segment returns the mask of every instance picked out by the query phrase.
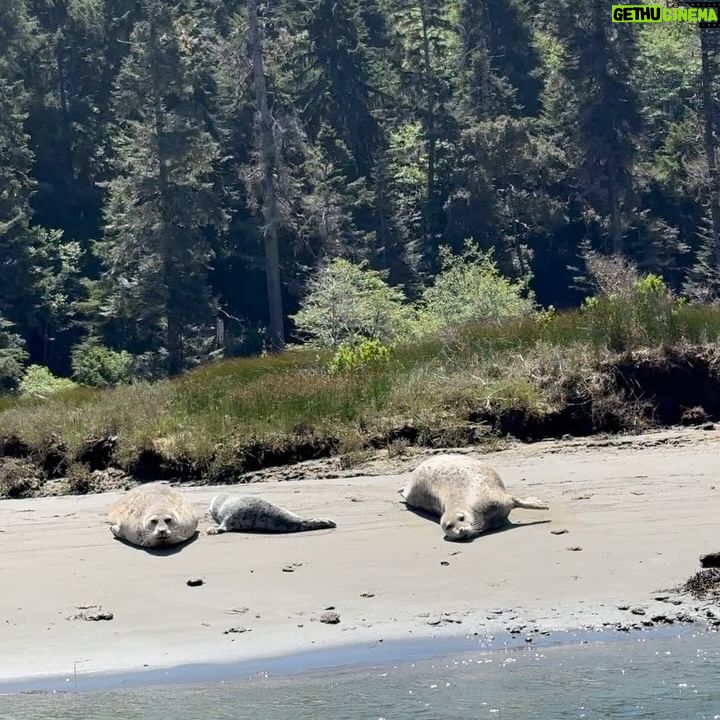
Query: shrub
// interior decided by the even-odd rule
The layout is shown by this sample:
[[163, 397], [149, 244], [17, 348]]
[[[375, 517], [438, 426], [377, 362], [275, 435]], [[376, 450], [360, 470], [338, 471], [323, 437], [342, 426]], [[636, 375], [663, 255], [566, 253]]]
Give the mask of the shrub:
[[[598, 260], [594, 267], [600, 268], [602, 275], [607, 277], [606, 281], [595, 283], [601, 293], [585, 299], [582, 309], [589, 322], [590, 339], [595, 347], [607, 347], [613, 350], [622, 351], [643, 345], [674, 341], [682, 335], [679, 319], [679, 309], [683, 303], [682, 299], [675, 298], [662, 279], [654, 274], [639, 276], [633, 266], [619, 258]], [[612, 267], [618, 268], [618, 277], [612, 280]]]
[[23, 364], [27, 358], [22, 338], [9, 331], [13, 324], [0, 316], [0, 392], [16, 390], [23, 373]]
[[46, 367], [37, 365], [30, 365], [26, 370], [19, 384], [19, 389], [22, 394], [38, 396], [43, 398], [58, 392], [70, 389], [78, 386], [71, 380], [66, 378], [60, 378], [53, 375]]
[[116, 385], [129, 380], [132, 356], [125, 351], [117, 352], [103, 346], [96, 340], [91, 338], [74, 347], [72, 351], [72, 372], [74, 380], [81, 384], [90, 386], [101, 387]]
[[474, 322], [482, 325], [497, 324], [507, 319], [531, 314], [534, 307], [533, 295], [527, 288], [529, 277], [514, 282], [501, 275], [492, 258], [492, 250], [484, 254], [473, 242], [467, 242], [465, 250], [461, 255], [454, 255], [446, 248], [441, 249], [441, 271], [436, 278], [433, 285], [425, 289], [421, 296], [418, 307], [417, 332], [421, 335], [431, 334], [451, 327]]
[[390, 353], [390, 348], [376, 340], [364, 340], [353, 345], [341, 345], [336, 351], [329, 364], [328, 369], [331, 374], [364, 370], [387, 361]]
[[352, 344], [361, 338], [374, 339], [384, 343], [392, 342], [406, 330], [413, 311], [405, 303], [405, 296], [400, 288], [387, 285], [381, 273], [371, 269], [364, 264], [355, 264], [341, 258], [335, 258], [319, 269], [309, 281], [300, 311], [291, 317], [300, 333], [306, 336], [309, 342], [320, 347], [336, 348], [343, 344]]

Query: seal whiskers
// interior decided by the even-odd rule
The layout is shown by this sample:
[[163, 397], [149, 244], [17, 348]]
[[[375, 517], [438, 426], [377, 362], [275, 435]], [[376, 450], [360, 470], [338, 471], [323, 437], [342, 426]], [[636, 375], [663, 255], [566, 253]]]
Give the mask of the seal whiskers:
[[159, 483], [150, 483], [132, 489], [113, 504], [108, 513], [110, 529], [114, 536], [138, 547], [148, 548], [177, 545], [189, 539], [196, 532], [198, 519], [192, 508], [178, 491]]

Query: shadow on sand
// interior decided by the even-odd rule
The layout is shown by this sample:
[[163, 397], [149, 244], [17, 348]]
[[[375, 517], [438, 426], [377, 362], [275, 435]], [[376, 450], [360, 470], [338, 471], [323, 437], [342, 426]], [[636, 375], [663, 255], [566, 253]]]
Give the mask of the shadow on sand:
[[181, 543], [173, 545], [162, 546], [146, 547], [135, 545], [117, 537], [113, 538], [118, 542], [131, 548], [144, 551], [148, 554], [158, 556], [168, 556], [173, 555], [195, 542], [201, 534], [196, 530], [194, 534], [189, 538]]
[[[503, 525], [490, 529], [483, 532], [479, 535], [471, 538], [459, 540], [450, 540], [446, 537], [442, 538], [447, 542], [460, 543], [465, 543], [472, 542], [486, 536], [503, 532], [515, 528], [520, 528], [526, 526], [551, 523], [553, 520], [546, 519], [520, 523], [515, 523], [507, 519]], [[440, 518], [423, 510], [405, 505], [405, 508], [410, 512], [420, 517], [431, 521], [439, 525]]]

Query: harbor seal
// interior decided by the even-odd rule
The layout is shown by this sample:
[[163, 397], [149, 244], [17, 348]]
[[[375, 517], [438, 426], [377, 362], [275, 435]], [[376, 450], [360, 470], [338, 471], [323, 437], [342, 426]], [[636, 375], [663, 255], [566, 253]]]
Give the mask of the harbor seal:
[[521, 500], [507, 493], [504, 483], [496, 471], [481, 461], [461, 454], [441, 454], [424, 461], [413, 470], [407, 484], [399, 490], [406, 505], [440, 518], [440, 524], [446, 539], [452, 541], [469, 540], [486, 531], [498, 528], [506, 524], [510, 511], [515, 508], [539, 509], [546, 510], [549, 506], [537, 498], [531, 497]]
[[209, 507], [209, 513], [218, 526], [208, 528], [207, 533], [213, 535], [226, 532], [253, 531], [260, 531], [278, 533], [286, 533], [335, 528], [336, 522], [326, 519], [305, 519], [281, 507], [263, 499], [253, 496], [229, 496], [225, 494], [220, 494], [214, 497]]
[[114, 536], [133, 545], [146, 548], [171, 546], [183, 543], [195, 534], [198, 523], [197, 515], [189, 504], [178, 491], [159, 483], [150, 483], [133, 489], [117, 500], [109, 510], [108, 519], [111, 524], [110, 528]]

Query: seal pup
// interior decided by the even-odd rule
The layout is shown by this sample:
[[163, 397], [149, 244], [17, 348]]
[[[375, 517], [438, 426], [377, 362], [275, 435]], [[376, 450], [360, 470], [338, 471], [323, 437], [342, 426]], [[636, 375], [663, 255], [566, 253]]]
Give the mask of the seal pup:
[[197, 515], [189, 504], [178, 491], [159, 483], [151, 483], [134, 488], [116, 501], [109, 510], [108, 519], [111, 524], [110, 529], [114, 536], [133, 545], [145, 548], [161, 547], [177, 545], [186, 541], [195, 534], [198, 523]]
[[337, 523], [328, 519], [305, 519], [277, 505], [255, 496], [229, 496], [225, 494], [219, 494], [212, 499], [209, 508], [209, 513], [218, 526], [208, 528], [207, 533], [213, 535], [226, 532], [251, 531], [260, 531], [276, 533], [286, 533], [335, 528]]
[[412, 471], [408, 483], [399, 490], [406, 505], [440, 518], [440, 525], [447, 540], [456, 541], [469, 540], [489, 530], [498, 528], [506, 524], [510, 511], [515, 508], [538, 509], [547, 510], [550, 506], [533, 496], [522, 500], [507, 493], [504, 483], [496, 471], [481, 461], [464, 455], [448, 453], [434, 456], [424, 461]]

